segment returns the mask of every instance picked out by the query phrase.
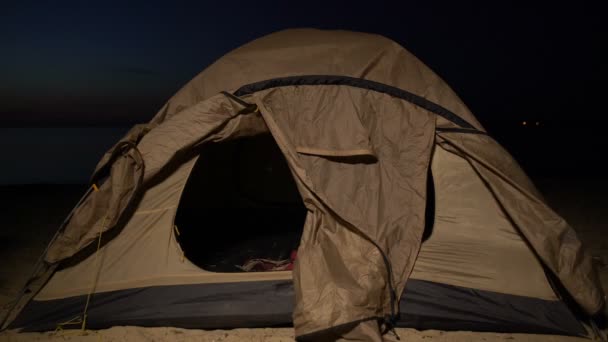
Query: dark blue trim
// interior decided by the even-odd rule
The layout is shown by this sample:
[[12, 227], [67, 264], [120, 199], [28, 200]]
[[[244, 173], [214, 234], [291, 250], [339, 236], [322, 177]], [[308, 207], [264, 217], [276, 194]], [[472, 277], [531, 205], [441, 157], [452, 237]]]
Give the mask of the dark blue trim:
[[[187, 328], [210, 329], [252, 327], [291, 326], [294, 303], [293, 282], [284, 280], [231, 283], [159, 286], [99, 293], [92, 295], [87, 318], [87, 328], [102, 329], [117, 325], [154, 326], [169, 326]], [[581, 336], [586, 334], [585, 330], [563, 302], [516, 296], [410, 279], [400, 301], [400, 319], [396, 326], [420, 329], [459, 330], [576, 335]], [[31, 301], [11, 324], [9, 328], [22, 328], [26, 331], [45, 331], [54, 330], [59, 322], [64, 322], [82, 314], [86, 299], [85, 295], [46, 301]]]
[[474, 126], [451, 111], [441, 106], [418, 95], [396, 87], [370, 80], [346, 76], [326, 75], [303, 75], [301, 76], [295, 76], [276, 78], [253, 83], [241, 87], [233, 94], [237, 96], [245, 96], [260, 91], [273, 88], [288, 86], [311, 85], [342, 85], [360, 88], [378, 92], [402, 99], [443, 117], [463, 128], [477, 130]]
[[474, 129], [458, 128], [445, 128], [437, 127], [436, 130], [438, 132], [456, 133], [477, 134], [484, 135], [488, 135], [486, 132]]

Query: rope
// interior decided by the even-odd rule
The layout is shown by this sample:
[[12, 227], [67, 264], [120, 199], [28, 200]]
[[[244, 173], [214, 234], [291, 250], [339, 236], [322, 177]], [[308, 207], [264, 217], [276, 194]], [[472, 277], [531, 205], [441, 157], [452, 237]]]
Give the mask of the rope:
[[83, 316], [81, 329], [82, 331], [86, 330], [87, 314], [88, 309], [92, 295], [93, 294], [98, 281], [102, 263], [99, 260], [99, 253], [101, 245], [103, 230], [105, 226], [107, 219], [107, 215], [106, 215], [100, 229], [98, 238], [97, 247], [95, 254], [95, 262], [98, 263], [98, 266], [93, 283], [92, 283], [90, 291], [88, 292], [85, 307], [83, 311], [82, 318]]
[[87, 314], [90, 302], [99, 278], [102, 263], [99, 260], [99, 252], [101, 248], [101, 244], [103, 231], [107, 220], [107, 215], [106, 215], [100, 228], [98, 235], [96, 252], [95, 253], [95, 261], [98, 265], [96, 273], [87, 296], [85, 304], [82, 315], [73, 318], [65, 322], [59, 323], [54, 331], [62, 331], [64, 326], [80, 324], [81, 326], [81, 331], [86, 331]]
[[69, 320], [58, 324], [55, 330], [55, 332], [63, 331], [64, 326], [70, 325], [81, 324], [82, 322], [82, 320], [80, 316], [77, 316]]

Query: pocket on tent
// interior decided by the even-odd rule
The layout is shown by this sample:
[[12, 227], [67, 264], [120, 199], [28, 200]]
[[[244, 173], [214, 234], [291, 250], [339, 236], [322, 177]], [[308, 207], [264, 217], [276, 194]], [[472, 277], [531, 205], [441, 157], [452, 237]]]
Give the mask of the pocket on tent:
[[334, 104], [329, 110], [311, 111], [301, 112], [293, 130], [295, 150], [302, 156], [313, 156], [326, 158], [334, 161], [356, 163], [360, 162], [369, 163], [377, 161], [377, 156], [373, 148], [368, 130], [362, 122], [352, 101], [340, 104]]
[[345, 149], [327, 149], [311, 147], [297, 146], [296, 151], [303, 155], [316, 156], [339, 162], [362, 163], [372, 163], [377, 161], [377, 157], [371, 148]]
[[372, 147], [367, 131], [360, 122], [351, 122], [358, 121], [357, 118], [345, 118], [341, 120], [342, 122], [342, 127], [348, 127], [343, 130], [338, 126], [319, 129], [313, 128], [299, 130], [296, 139], [296, 144], [295, 149], [299, 154], [317, 156], [332, 159], [342, 159], [365, 158], [378, 159]]
[[364, 91], [350, 87], [336, 86], [285, 86], [256, 94], [256, 100], [266, 120], [282, 132], [287, 143], [293, 147], [301, 156], [313, 156], [343, 160], [344, 161], [363, 158], [373, 159], [377, 157], [372, 144], [368, 127], [374, 127], [375, 115], [371, 114], [375, 109], [369, 102]]

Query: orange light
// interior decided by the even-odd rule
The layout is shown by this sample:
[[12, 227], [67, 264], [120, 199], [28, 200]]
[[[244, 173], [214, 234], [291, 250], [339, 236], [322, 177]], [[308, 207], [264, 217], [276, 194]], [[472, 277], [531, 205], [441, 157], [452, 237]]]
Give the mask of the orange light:
[[526, 123], [528, 122], [524, 121], [522, 123], [524, 126], [528, 124]]

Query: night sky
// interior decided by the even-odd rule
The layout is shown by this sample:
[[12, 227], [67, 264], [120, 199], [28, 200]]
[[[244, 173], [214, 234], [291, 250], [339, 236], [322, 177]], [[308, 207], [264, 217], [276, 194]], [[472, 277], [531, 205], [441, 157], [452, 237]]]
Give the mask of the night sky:
[[[7, 165], [0, 170], [0, 183], [57, 182], [78, 182], [86, 179], [101, 153], [132, 124], [148, 121], [171, 95], [209, 64], [232, 49], [260, 36], [282, 29], [300, 27], [355, 30], [382, 34], [396, 41], [412, 52], [443, 78], [460, 96], [487, 128], [532, 170], [536, 167], [524, 161], [534, 159], [534, 154], [552, 146], [538, 142], [547, 137], [566, 147], [564, 139], [577, 140], [578, 148], [604, 142], [599, 138], [581, 144], [579, 137], [601, 134], [597, 127], [608, 124], [604, 100], [607, 96], [608, 56], [606, 49], [608, 38], [605, 1], [584, 2], [511, 5], [506, 2], [483, 1], [475, 4], [458, 1], [433, 2], [331, 1], [225, 1], [154, 5], [150, 2], [124, 4], [107, 2], [42, 1], [38, 2], [14, 1], [10, 5], [4, 4], [0, 14], [0, 142], [10, 152]], [[46, 164], [52, 151], [65, 157], [66, 168], [55, 166], [42, 175], [35, 165]], [[522, 121], [541, 123], [535, 131], [522, 131]], [[561, 155], [554, 153], [548, 156], [549, 163]], [[31, 157], [42, 148], [45, 156]], [[594, 162], [587, 156], [580, 162]]]

